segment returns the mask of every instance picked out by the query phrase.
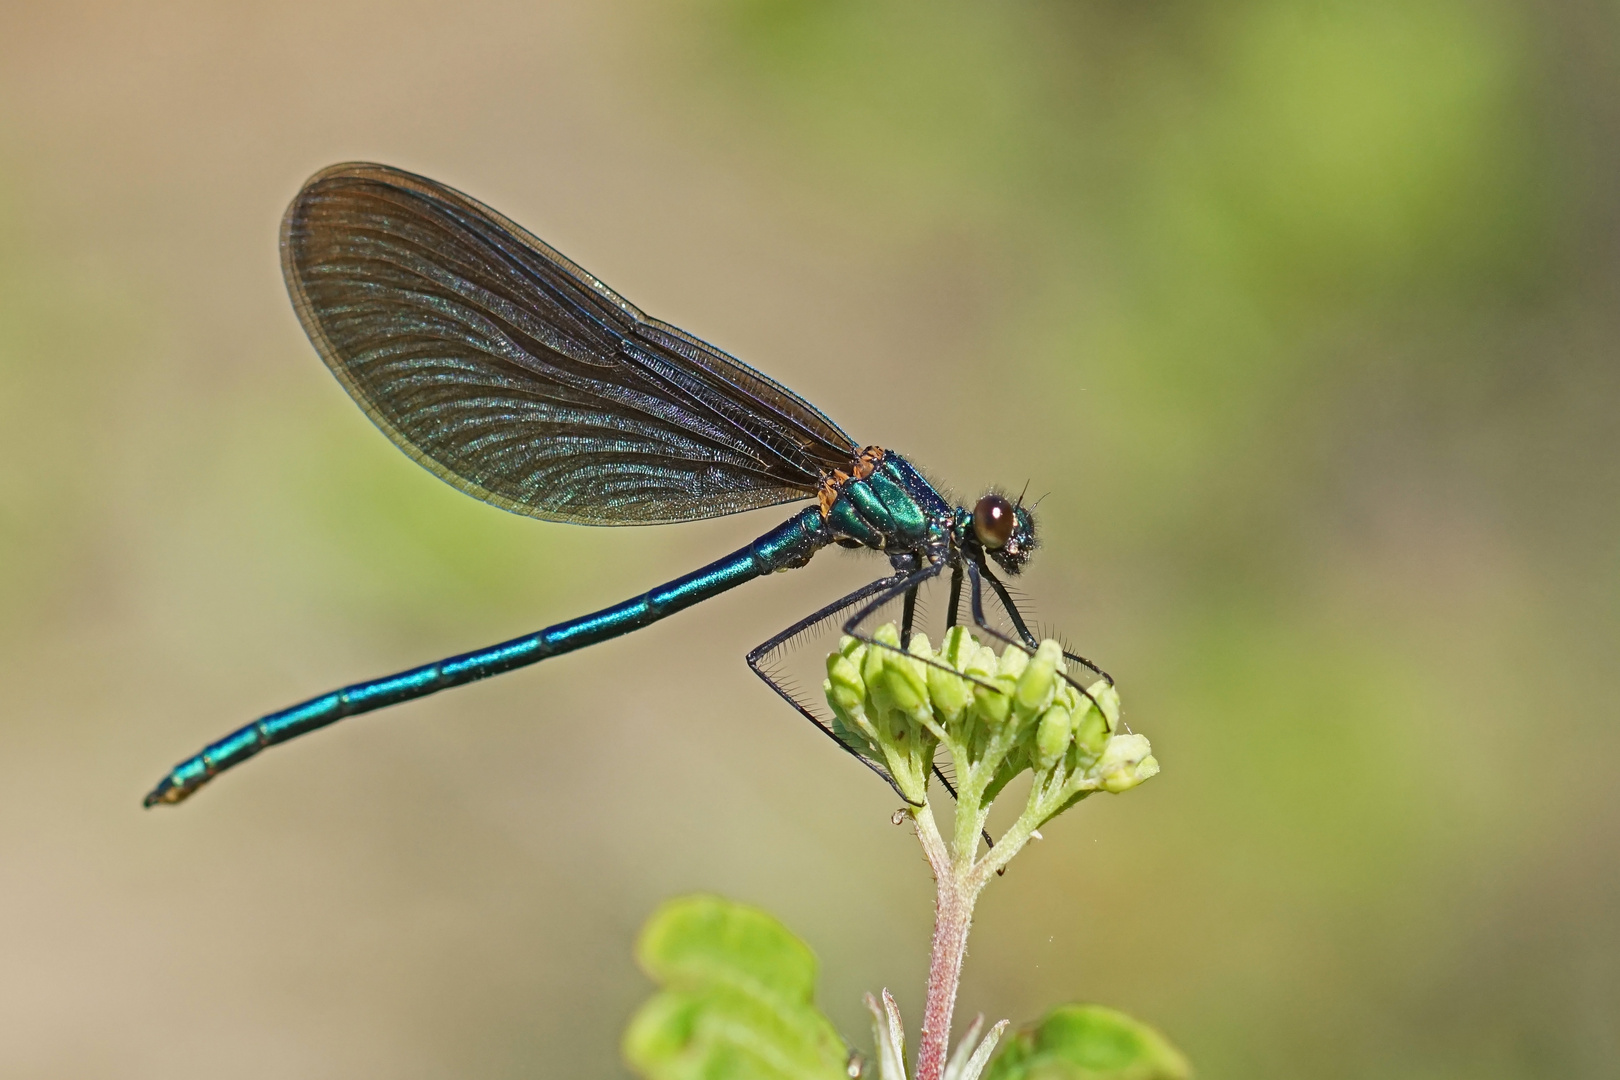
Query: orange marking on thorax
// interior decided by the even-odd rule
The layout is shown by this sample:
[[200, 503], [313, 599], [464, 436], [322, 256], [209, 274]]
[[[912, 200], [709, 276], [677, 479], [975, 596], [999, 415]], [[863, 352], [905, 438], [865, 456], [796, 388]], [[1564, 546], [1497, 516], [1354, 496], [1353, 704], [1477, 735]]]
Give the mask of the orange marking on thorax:
[[828, 518], [833, 504], [837, 499], [844, 484], [851, 480], [864, 480], [870, 477], [885, 455], [885, 451], [882, 447], [874, 445], [865, 448], [858, 453], [848, 471], [836, 470], [822, 476], [817, 495], [818, 503], [823, 519]]
[[841, 471], [835, 471], [830, 474], [824, 475], [821, 481], [817, 496], [820, 512], [824, 520], [829, 518], [832, 506], [838, 497], [841, 485], [849, 478], [847, 474]]
[[885, 450], [881, 447], [875, 445], [864, 448], [859, 454], [855, 460], [853, 468], [854, 479], [863, 480], [869, 477], [885, 456]]

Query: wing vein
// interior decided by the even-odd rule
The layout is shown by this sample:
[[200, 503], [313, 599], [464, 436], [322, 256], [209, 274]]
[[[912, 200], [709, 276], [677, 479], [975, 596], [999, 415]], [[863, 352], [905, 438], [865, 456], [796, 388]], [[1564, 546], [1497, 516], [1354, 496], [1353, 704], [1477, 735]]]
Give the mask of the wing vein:
[[848, 464], [855, 444], [817, 408], [744, 363], [644, 313], [511, 221], [451, 188], [382, 165], [350, 164], [321, 171], [304, 186], [283, 218], [283, 269], [299, 317], [330, 369], [385, 434], [417, 461], [461, 490], [509, 510], [546, 519], [596, 524], [646, 524], [709, 517], [810, 497], [824, 471]]

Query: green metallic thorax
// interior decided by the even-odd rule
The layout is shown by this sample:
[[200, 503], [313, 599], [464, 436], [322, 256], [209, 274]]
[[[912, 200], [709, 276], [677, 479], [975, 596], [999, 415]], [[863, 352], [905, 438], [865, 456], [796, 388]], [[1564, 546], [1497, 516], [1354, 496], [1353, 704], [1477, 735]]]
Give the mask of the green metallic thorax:
[[923, 552], [939, 547], [947, 534], [953, 517], [950, 505], [902, 456], [889, 451], [865, 479], [846, 479], [826, 516], [826, 526], [842, 544], [895, 552], [900, 551]]

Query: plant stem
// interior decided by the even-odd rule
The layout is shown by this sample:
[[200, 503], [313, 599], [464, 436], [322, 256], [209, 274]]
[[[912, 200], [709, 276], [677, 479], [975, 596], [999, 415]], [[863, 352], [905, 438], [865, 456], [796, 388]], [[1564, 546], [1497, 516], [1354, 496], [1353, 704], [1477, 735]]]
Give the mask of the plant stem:
[[952, 1015], [976, 896], [972, 890], [961, 888], [959, 882], [951, 882], [952, 887], [942, 886], [938, 891], [928, 989], [916, 1070], [916, 1080], [941, 1080], [948, 1057]]
[[941, 1080], [948, 1059], [952, 1016], [975, 902], [982, 884], [976, 883], [971, 872], [972, 852], [965, 859], [953, 858], [937, 828], [931, 809], [926, 805], [913, 811], [918, 835], [936, 879], [936, 907], [929, 976], [915, 1080]]
[[[1034, 818], [1021, 818], [983, 859], [976, 860], [978, 827], [967, 832], [968, 842], [947, 847], [928, 804], [911, 810], [918, 836], [936, 880], [936, 906], [928, 986], [914, 1080], [942, 1080], [949, 1053], [951, 1023], [976, 899], [987, 883], [1030, 840]], [[970, 824], [982, 827], [982, 819], [970, 818]], [[959, 820], [966, 811], [958, 804]]]

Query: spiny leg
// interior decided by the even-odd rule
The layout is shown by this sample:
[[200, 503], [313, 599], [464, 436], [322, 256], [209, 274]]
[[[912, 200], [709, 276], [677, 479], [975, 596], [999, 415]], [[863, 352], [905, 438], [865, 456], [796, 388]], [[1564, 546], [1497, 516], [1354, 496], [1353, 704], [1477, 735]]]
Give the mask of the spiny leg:
[[1014, 606], [1004, 603], [1007, 612], [1022, 640], [1016, 639], [990, 624], [985, 614], [983, 603], [981, 575], [989, 574], [975, 559], [964, 559], [970, 586], [970, 611], [975, 625], [983, 632], [1004, 643], [1033, 653], [1039, 644], [1030, 632]]
[[[944, 563], [932, 563], [905, 575], [885, 592], [875, 597], [846, 621], [842, 632], [870, 646], [908, 655], [906, 647], [878, 640], [870, 633], [861, 629], [862, 624], [888, 603], [903, 596], [914, 596], [918, 588], [941, 573], [944, 567]], [[957, 675], [962, 675], [945, 664], [927, 657], [915, 657], [923, 663]], [[989, 689], [997, 689], [991, 684], [976, 679], [972, 680]]]
[[[885, 592], [875, 597], [845, 623], [844, 632], [871, 647], [879, 647], [898, 652], [904, 651], [879, 640], [860, 630], [860, 624], [898, 596], [904, 594], [909, 600], [914, 598], [919, 587], [943, 571], [945, 563], [934, 563], [903, 576]], [[993, 691], [1000, 691], [999, 687], [984, 680], [964, 675], [939, 661], [917, 656], [922, 662], [968, 680]], [[931, 770], [954, 800], [957, 794], [954, 783], [947, 777], [936, 762]], [[986, 847], [993, 847], [993, 841], [987, 830], [981, 830]], [[953, 580], [959, 583], [961, 570], [954, 567]]]
[[[901, 643], [903, 649], [909, 649], [915, 618], [919, 586], [914, 586], [906, 591], [902, 616]], [[932, 768], [934, 774], [953, 800], [957, 799], [956, 786], [940, 764], [936, 761]], [[953, 598], [952, 613], [947, 624], [947, 629], [955, 623], [954, 610], [960, 585], [960, 576], [961, 572], [959, 568], [953, 570]], [[993, 845], [986, 831], [984, 837], [988, 847]]]
[[[806, 632], [851, 606], [877, 593], [889, 590], [912, 575], [905, 573], [897, 573], [864, 586], [798, 621], [749, 652], [746, 658], [751, 670], [797, 711], [883, 779], [905, 799], [886, 770], [844, 742], [786, 687], [761, 666], [763, 660], [797, 635]], [[956, 788], [936, 764], [933, 771], [952, 798], [956, 798]], [[916, 590], [914, 585], [906, 594], [914, 606]]]
[[[881, 648], [904, 655], [910, 655], [906, 650], [894, 644], [878, 640], [872, 634], [861, 629], [861, 624], [871, 617], [884, 606], [908, 591], [914, 590], [943, 571], [945, 563], [934, 563], [913, 572], [902, 578], [885, 592], [871, 600], [845, 623], [843, 633], [871, 647]], [[989, 681], [965, 674], [936, 659], [918, 656], [914, 660], [967, 680], [990, 691], [999, 692], [1001, 688]]]
[[963, 572], [960, 561], [952, 566], [952, 572], [946, 626], [948, 630], [958, 624]]
[[843, 632], [867, 644], [900, 652], [906, 651], [892, 644], [876, 641], [871, 636], [860, 629], [861, 624], [888, 603], [905, 595], [914, 599], [916, 589], [941, 572], [942, 564], [931, 563], [919, 569], [902, 572], [887, 580], [892, 583], [872, 598], [844, 623]]
[[[1020, 635], [1032, 650], [1038, 643], [1028, 628], [1020, 612], [1005, 586], [990, 570], [987, 565], [981, 565], [979, 569], [997, 596]], [[1090, 660], [1065, 650], [1063, 654], [1066, 659], [1080, 664], [1096, 673], [1110, 685], [1114, 684], [1112, 677]]]
[[[966, 565], [970, 586], [970, 606], [975, 624], [983, 632], [1010, 646], [1033, 653], [1039, 646], [1018, 611], [996, 579], [976, 561], [968, 559]], [[982, 597], [981, 574], [997, 586], [996, 593], [1024, 641], [1020, 641], [989, 624], [984, 612]], [[1106, 711], [1087, 688], [1063, 671], [1060, 676], [1096, 707], [1111, 731]], [[1094, 670], [1098, 670], [1085, 660], [1079, 660]]]
[[791, 706], [843, 749], [855, 757], [880, 777], [904, 799], [904, 795], [884, 768], [849, 745], [769, 672], [760, 663], [793, 637], [813, 629], [821, 623], [875, 594], [887, 592], [911, 575], [894, 574], [863, 586], [796, 622], [750, 651], [745, 657], [750, 669]]
[[[958, 623], [963, 575], [963, 570], [960, 560], [952, 566], [950, 590], [946, 623], [947, 629], [955, 627]], [[934, 771], [955, 798], [956, 793], [937, 766]], [[994, 843], [987, 829], [982, 829], [981, 834], [988, 849], [994, 848]], [[1005, 867], [998, 871], [998, 876], [1005, 872]]]
[[918, 588], [914, 586], [905, 592], [900, 633], [900, 644], [902, 649], [909, 649], [916, 609]]

